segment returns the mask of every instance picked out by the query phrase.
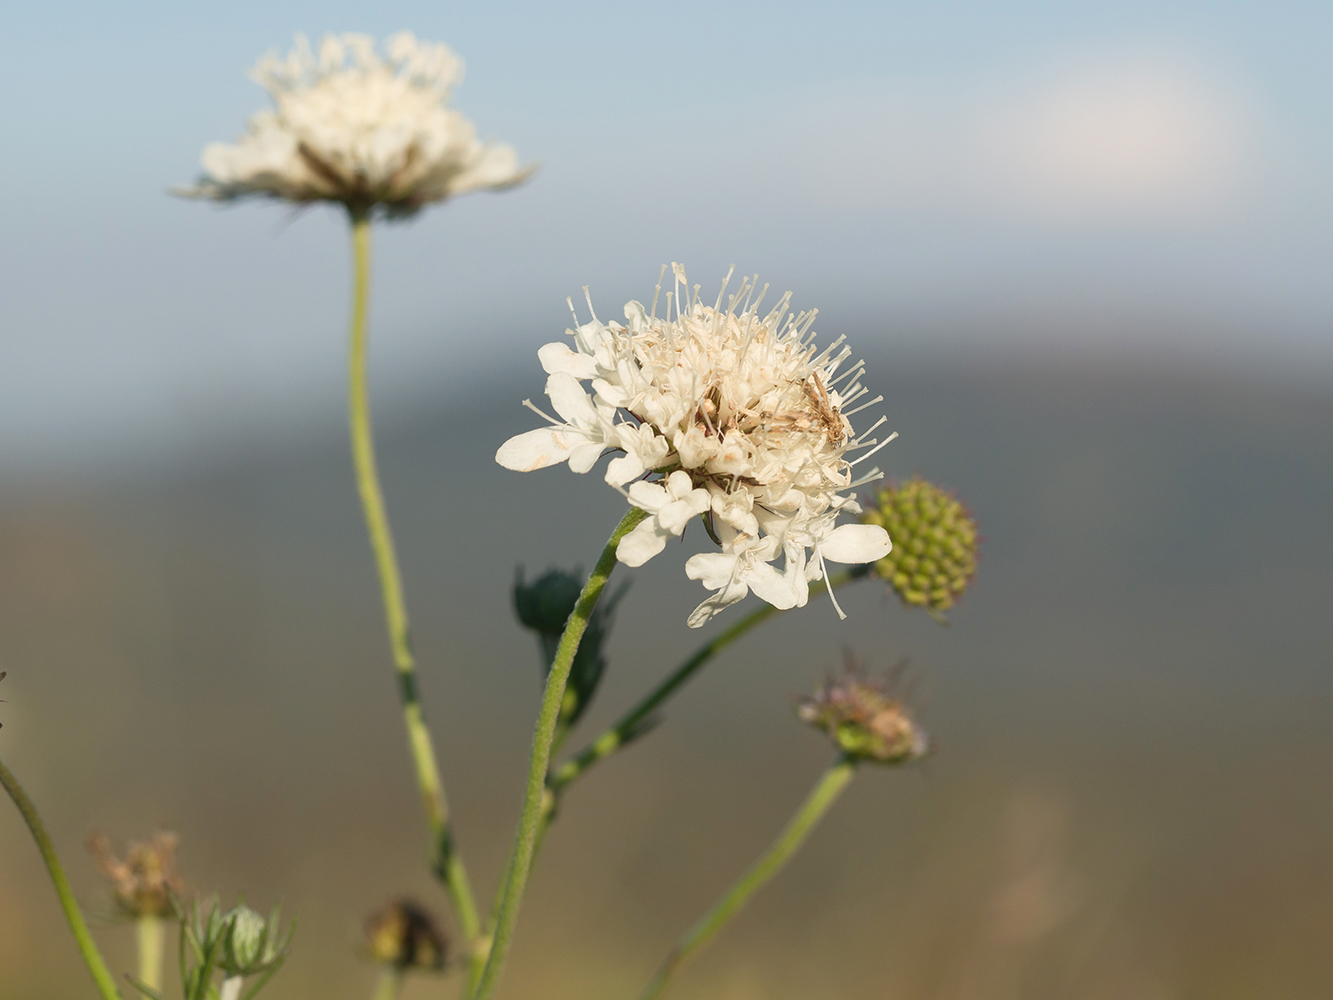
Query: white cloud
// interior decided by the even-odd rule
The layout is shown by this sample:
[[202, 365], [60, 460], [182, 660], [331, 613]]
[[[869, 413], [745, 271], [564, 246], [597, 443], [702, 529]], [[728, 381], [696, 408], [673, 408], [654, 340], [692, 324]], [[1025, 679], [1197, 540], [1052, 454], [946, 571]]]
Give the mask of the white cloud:
[[821, 204], [932, 211], [1064, 226], [1182, 223], [1219, 218], [1241, 206], [1256, 139], [1245, 102], [1236, 92], [1184, 60], [1119, 58], [1063, 67], [1045, 73], [1037, 83], [1000, 79], [973, 81], [970, 92], [925, 86], [899, 86], [881, 92], [812, 103], [797, 112], [809, 137], [803, 182]]
[[1239, 110], [1202, 81], [1176, 69], [1149, 65], [1131, 65], [1069, 75], [1044, 89], [984, 110], [976, 124], [976, 167], [969, 180], [982, 201], [1047, 218], [1074, 221], [1143, 221], [1213, 216], [1228, 209], [1237, 199], [1245, 154]]

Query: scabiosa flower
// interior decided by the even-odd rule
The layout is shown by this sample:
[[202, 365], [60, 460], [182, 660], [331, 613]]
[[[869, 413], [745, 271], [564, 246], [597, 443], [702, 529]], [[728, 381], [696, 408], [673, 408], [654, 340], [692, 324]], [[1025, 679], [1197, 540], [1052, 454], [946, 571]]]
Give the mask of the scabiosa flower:
[[845, 753], [853, 758], [888, 764], [901, 763], [921, 758], [928, 752], [928, 738], [900, 699], [893, 697], [894, 677], [892, 673], [880, 682], [871, 681], [853, 664], [849, 663], [840, 677], [828, 680], [813, 696], [801, 699], [797, 703], [797, 715], [801, 720], [822, 731]]
[[315, 55], [305, 37], [298, 34], [294, 48], [284, 59], [271, 51], [248, 73], [271, 93], [275, 108], [253, 115], [247, 133], [235, 144], [210, 143], [201, 156], [203, 175], [195, 187], [176, 191], [186, 196], [225, 201], [257, 195], [301, 203], [338, 202], [359, 213], [379, 209], [388, 217], [409, 217], [425, 205], [473, 190], [505, 188], [526, 179], [532, 168], [521, 168], [511, 146], [479, 142], [472, 122], [445, 104], [462, 74], [462, 61], [445, 45], [420, 42], [404, 31], [387, 39], [382, 56], [369, 36], [352, 34], [326, 36]]
[[715, 592], [691, 614], [688, 624], [695, 628], [751, 591], [780, 609], [806, 605], [809, 582], [827, 579], [826, 562], [862, 564], [883, 558], [892, 550], [888, 532], [878, 525], [835, 523], [840, 513], [861, 513], [850, 491], [882, 476], [877, 468], [857, 478], [855, 468], [895, 437], [870, 438], [886, 418], [857, 435], [848, 417], [883, 399], [863, 400], [862, 364], [846, 365], [851, 353], [840, 338], [821, 351], [813, 343], [814, 310], [790, 315], [788, 292], [766, 314], [759, 311], [765, 290], [749, 279], [723, 305], [727, 281], [711, 307], [689, 288], [684, 269], [673, 263], [675, 287], [667, 296], [665, 318], [656, 316], [657, 293], [649, 310], [635, 300], [625, 305], [626, 324], [593, 319], [569, 331], [574, 344], [550, 343], [537, 352], [548, 377], [545, 389], [558, 418], [544, 415], [551, 425], [513, 437], [498, 450], [497, 461], [506, 468], [524, 472], [566, 462], [574, 472], [588, 472], [604, 452], [619, 453], [607, 466], [604, 479], [650, 515], [619, 543], [618, 560], [635, 567], [655, 556], [699, 514], [721, 551], [695, 555], [686, 562], [686, 575]]

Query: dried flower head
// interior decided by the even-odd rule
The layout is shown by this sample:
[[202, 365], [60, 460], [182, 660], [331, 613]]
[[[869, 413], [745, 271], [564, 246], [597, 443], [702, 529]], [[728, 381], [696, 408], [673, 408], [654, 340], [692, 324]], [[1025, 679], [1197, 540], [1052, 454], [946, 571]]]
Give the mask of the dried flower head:
[[371, 957], [377, 962], [402, 968], [439, 969], [444, 966], [448, 950], [447, 940], [438, 922], [430, 911], [413, 901], [404, 899], [387, 903], [368, 918], [365, 925], [366, 948]]
[[98, 831], [90, 835], [87, 844], [102, 871], [111, 884], [117, 908], [128, 917], [152, 916], [166, 916], [174, 912], [173, 899], [181, 893], [182, 885], [176, 866], [177, 834], [160, 830], [147, 841], [129, 843], [125, 860], [114, 857], [108, 838]]
[[874, 563], [874, 572], [888, 583], [907, 605], [923, 608], [939, 620], [971, 582], [976, 570], [976, 556], [979, 539], [976, 523], [964, 506], [954, 495], [919, 477], [914, 477], [908, 481], [880, 490], [873, 505], [862, 516], [863, 523], [885, 526], [895, 540], [894, 550]]
[[698, 515], [722, 551], [695, 555], [686, 562], [686, 574], [714, 592], [688, 619], [693, 628], [753, 591], [762, 599], [783, 609], [805, 605], [810, 582], [827, 578], [826, 562], [864, 564], [884, 557], [892, 549], [888, 533], [880, 525], [834, 524], [841, 512], [860, 513], [851, 490], [882, 475], [876, 468], [857, 478], [856, 467], [894, 437], [870, 438], [886, 418], [857, 435], [848, 417], [879, 402], [859, 381], [864, 371], [840, 338], [821, 351], [813, 344], [814, 311], [789, 315], [789, 292], [767, 313], [759, 312], [764, 293], [750, 279], [725, 300], [726, 280], [713, 306], [705, 304], [674, 263], [675, 287], [667, 296], [666, 317], [657, 317], [658, 294], [649, 310], [635, 300], [625, 305], [626, 324], [593, 320], [568, 331], [574, 342], [545, 344], [537, 354], [548, 376], [545, 390], [559, 419], [542, 414], [551, 425], [510, 438], [495, 456], [503, 467], [524, 472], [566, 462], [574, 472], [587, 473], [605, 451], [621, 453], [606, 466], [605, 481], [650, 515], [619, 543], [617, 559], [635, 567], [654, 557]]
[[532, 168], [521, 168], [511, 146], [481, 142], [472, 123], [446, 102], [462, 75], [462, 61], [445, 45], [420, 42], [404, 31], [387, 39], [382, 55], [369, 35], [326, 35], [316, 55], [303, 35], [284, 59], [271, 51], [250, 72], [250, 77], [270, 92], [275, 107], [252, 116], [247, 133], [235, 144], [210, 143], [202, 154], [203, 175], [195, 187], [176, 191], [185, 196], [224, 201], [253, 196], [270, 197], [298, 203], [336, 202], [356, 212], [379, 210], [388, 217], [408, 217], [427, 204], [470, 191], [509, 187], [527, 178]]
[[897, 673], [891, 672], [879, 681], [871, 681], [853, 662], [849, 662], [839, 677], [829, 678], [815, 695], [797, 700], [797, 714], [801, 720], [826, 733], [841, 751], [852, 757], [888, 764], [902, 763], [922, 758], [928, 751], [927, 737], [902, 701], [895, 696]]

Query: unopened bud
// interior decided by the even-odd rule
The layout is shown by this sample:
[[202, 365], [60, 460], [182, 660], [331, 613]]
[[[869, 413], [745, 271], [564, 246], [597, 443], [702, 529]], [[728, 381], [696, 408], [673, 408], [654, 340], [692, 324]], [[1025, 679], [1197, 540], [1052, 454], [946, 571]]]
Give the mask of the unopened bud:
[[231, 915], [231, 924], [227, 939], [226, 950], [226, 964], [236, 969], [247, 969], [257, 964], [263, 958], [263, 948], [266, 936], [266, 921], [262, 916], [247, 906], [241, 905], [236, 908]]
[[927, 736], [901, 701], [892, 696], [893, 678], [877, 682], [870, 681], [854, 668], [848, 667], [839, 678], [828, 680], [813, 696], [800, 699], [797, 704], [797, 714], [803, 721], [824, 732], [847, 756], [887, 764], [903, 763], [921, 758], [928, 752]]
[[95, 832], [88, 837], [88, 847], [112, 887], [117, 907], [125, 916], [134, 917], [148, 916], [161, 917], [173, 913], [173, 898], [180, 894], [182, 886], [176, 866], [175, 853], [179, 838], [172, 832], [157, 832], [147, 841], [129, 843], [124, 861], [115, 857], [111, 850], [109, 840], [101, 832]]
[[874, 573], [884, 579], [906, 604], [923, 608], [942, 621], [944, 611], [950, 608], [975, 576], [977, 547], [979, 539], [976, 523], [963, 505], [955, 496], [919, 477], [914, 477], [906, 482], [880, 490], [862, 516], [862, 522], [882, 526], [888, 531], [893, 547], [888, 555], [874, 564]]
[[520, 621], [525, 627], [542, 634], [552, 634], [557, 638], [563, 632], [566, 622], [576, 603], [583, 586], [580, 574], [552, 568], [530, 583], [525, 583], [521, 568], [516, 577], [513, 592], [515, 610]]
[[365, 925], [366, 948], [373, 961], [403, 969], [440, 969], [444, 965], [448, 950], [447, 940], [438, 922], [430, 911], [411, 900], [398, 900], [386, 904], [368, 918]]

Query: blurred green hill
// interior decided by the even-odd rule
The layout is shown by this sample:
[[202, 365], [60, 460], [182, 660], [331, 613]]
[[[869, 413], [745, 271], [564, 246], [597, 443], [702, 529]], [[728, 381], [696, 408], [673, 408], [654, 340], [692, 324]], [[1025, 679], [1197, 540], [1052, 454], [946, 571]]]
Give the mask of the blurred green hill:
[[[956, 489], [977, 514], [986, 538], [979, 577], [946, 631], [865, 583], [847, 597], [845, 624], [819, 599], [731, 649], [669, 707], [667, 725], [573, 790], [534, 877], [503, 996], [547, 1000], [632, 997], [675, 937], [773, 836], [831, 754], [792, 718], [789, 699], [839, 663], [845, 645], [883, 668], [909, 655], [938, 753], [918, 769], [863, 774], [794, 864], [679, 982], [680, 1000], [878, 997], [912, 1000], [1328, 998], [1333, 988], [1333, 659], [1328, 610], [1333, 604], [1333, 395], [1222, 378], [1073, 366], [950, 367], [880, 363], [871, 372], [900, 440], [879, 454], [892, 476], [920, 473]], [[165, 468], [0, 482], [0, 669], [6, 669], [0, 750], [37, 799], [89, 910], [110, 910], [82, 838], [96, 826], [120, 842], [160, 824], [180, 831], [183, 872], [192, 888], [300, 913], [295, 956], [269, 997], [368, 998], [375, 975], [356, 955], [360, 919], [387, 895], [408, 892], [443, 907], [421, 864], [426, 848], [401, 733], [370, 558], [339, 425], [302, 440], [279, 435]], [[427, 706], [439, 741], [462, 849], [488, 899], [517, 811], [540, 675], [535, 642], [513, 623], [507, 592], [516, 566], [590, 565], [623, 505], [596, 475], [505, 473], [490, 458], [501, 440], [532, 423], [517, 401], [541, 390], [534, 375], [382, 426], [383, 467], [408, 585]], [[0, 1000], [93, 996], [32, 846], [12, 809], [0, 809]], [[705, 540], [695, 532], [637, 572], [610, 646], [610, 674], [580, 733], [589, 736], [704, 639], [683, 623], [704, 592], [683, 575], [683, 558]], [[107, 923], [97, 931], [116, 970], [131, 968], [132, 929]], [[407, 994], [422, 998], [456, 986], [422, 979]]]

